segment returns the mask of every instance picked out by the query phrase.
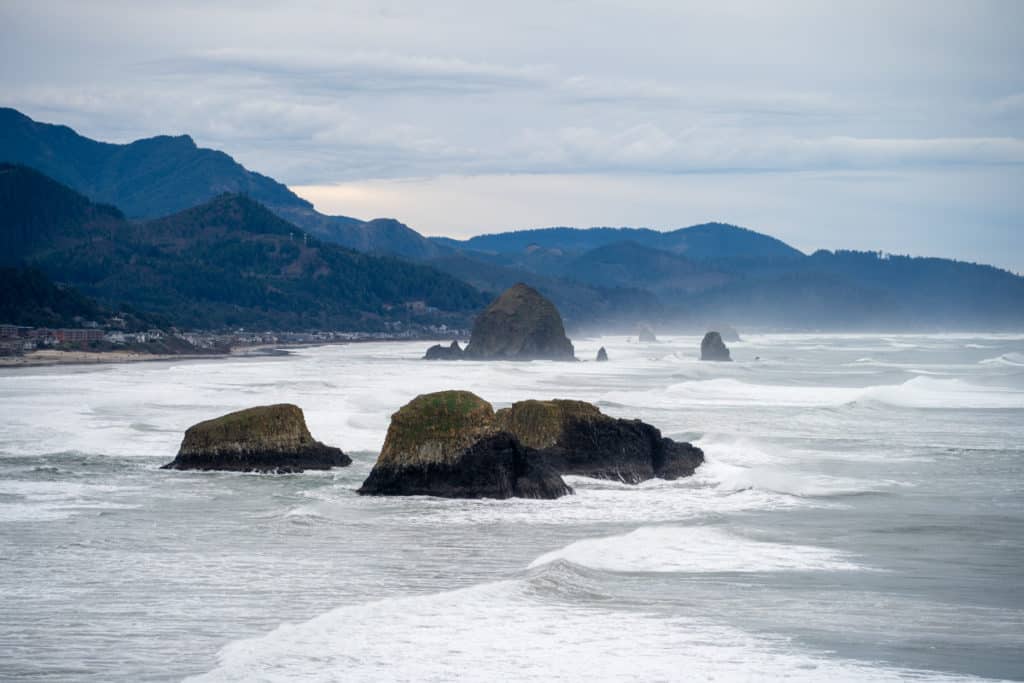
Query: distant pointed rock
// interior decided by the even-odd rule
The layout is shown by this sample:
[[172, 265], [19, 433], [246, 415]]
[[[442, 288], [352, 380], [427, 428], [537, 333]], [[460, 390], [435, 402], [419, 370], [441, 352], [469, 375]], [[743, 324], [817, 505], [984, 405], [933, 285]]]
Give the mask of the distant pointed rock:
[[597, 353], [596, 360], [598, 362], [604, 362], [608, 361], [608, 356], [605, 347], [601, 346]]
[[556, 307], [536, 290], [520, 282], [504, 292], [479, 315], [474, 324], [470, 341], [465, 350], [465, 358], [484, 360], [574, 360], [574, 347], [566, 335], [562, 319]]
[[644, 325], [640, 327], [638, 334], [638, 341], [649, 343], [653, 343], [658, 341], [654, 333], [649, 326]]
[[192, 470], [215, 470], [276, 473], [294, 473], [309, 469], [322, 470], [350, 465], [352, 460], [338, 448], [326, 446], [312, 437], [306, 425], [302, 410], [293, 404], [277, 404], [246, 409], [196, 424], [187, 430], [176, 458], [161, 469]]
[[720, 333], [716, 331], [711, 331], [706, 334], [702, 340], [701, 345], [701, 361], [731, 361], [730, 352], [722, 340]]

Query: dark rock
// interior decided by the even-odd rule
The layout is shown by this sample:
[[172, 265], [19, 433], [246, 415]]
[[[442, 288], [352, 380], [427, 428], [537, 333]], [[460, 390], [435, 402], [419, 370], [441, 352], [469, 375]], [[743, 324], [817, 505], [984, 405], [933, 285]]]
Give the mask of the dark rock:
[[307, 427], [301, 409], [291, 403], [251, 408], [199, 423], [187, 430], [176, 458], [162, 469], [191, 470], [219, 470], [248, 472], [291, 473], [311, 469], [321, 470], [350, 465], [352, 460], [339, 449], [327, 446], [313, 439]]
[[596, 362], [604, 362], [608, 361], [608, 356], [605, 348], [603, 346], [597, 351]]
[[454, 498], [491, 498], [504, 499], [512, 497], [552, 499], [573, 493], [560, 476], [545, 465], [535, 450], [524, 447], [511, 433], [499, 432], [481, 438], [468, 447], [457, 451], [450, 457], [439, 461], [411, 463], [407, 465], [377, 463], [358, 492], [363, 495], [425, 495]]
[[654, 333], [649, 326], [643, 325], [638, 332], [638, 342], [654, 343], [658, 341]]
[[580, 401], [553, 400], [549, 401], [522, 401], [496, 413], [496, 422], [499, 429], [512, 433], [527, 447], [537, 449], [545, 464], [560, 474], [570, 474], [635, 483], [652, 478], [674, 479], [691, 475], [703, 461], [703, 451], [689, 444], [679, 443], [663, 437], [658, 429], [641, 421], [617, 419], [602, 414], [596, 406]]
[[380, 455], [369, 476], [357, 492], [364, 495], [425, 495], [466, 498], [502, 498], [515, 497], [555, 498], [572, 492], [557, 473], [548, 468], [532, 449], [526, 448], [512, 435], [497, 430], [491, 405], [476, 395], [466, 391], [446, 391], [419, 396], [394, 414]]
[[706, 361], [731, 361], [730, 352], [722, 340], [721, 335], [716, 331], [711, 331], [706, 334], [702, 340], [701, 345], [701, 360]]
[[572, 342], [566, 336], [562, 319], [556, 307], [534, 289], [520, 283], [506, 291], [486, 308], [477, 318], [474, 324], [470, 341], [464, 352], [465, 358], [488, 360], [575, 360]]
[[457, 340], [453, 340], [450, 346], [446, 347], [440, 344], [435, 345], [429, 348], [425, 354], [424, 359], [431, 360], [457, 360], [463, 358], [464, 352]]

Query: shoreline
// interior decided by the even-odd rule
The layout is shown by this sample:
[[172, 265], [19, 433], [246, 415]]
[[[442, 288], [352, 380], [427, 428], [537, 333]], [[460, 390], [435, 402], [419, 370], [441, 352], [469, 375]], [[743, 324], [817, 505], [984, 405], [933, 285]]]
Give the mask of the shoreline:
[[[224, 359], [238, 357], [274, 357], [291, 355], [290, 349], [295, 349], [399, 340], [370, 339], [260, 344], [236, 347], [225, 353], [148, 354], [131, 351], [69, 351], [49, 349], [36, 350], [19, 356], [0, 356], [0, 370], [7, 369], [49, 367], [56, 366], [92, 365], [214, 359]], [[432, 340], [400, 340], [401, 341], [424, 341], [428, 343]]]

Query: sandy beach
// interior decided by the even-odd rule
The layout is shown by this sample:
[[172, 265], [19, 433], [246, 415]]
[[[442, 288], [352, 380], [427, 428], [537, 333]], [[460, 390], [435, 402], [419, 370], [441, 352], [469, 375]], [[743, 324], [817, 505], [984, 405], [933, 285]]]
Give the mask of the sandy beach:
[[47, 349], [30, 352], [20, 356], [0, 357], [0, 368], [17, 367], [32, 367], [52, 365], [119, 363], [198, 359], [222, 357], [226, 354], [151, 354], [126, 351], [93, 352], [83, 351], [68, 351]]

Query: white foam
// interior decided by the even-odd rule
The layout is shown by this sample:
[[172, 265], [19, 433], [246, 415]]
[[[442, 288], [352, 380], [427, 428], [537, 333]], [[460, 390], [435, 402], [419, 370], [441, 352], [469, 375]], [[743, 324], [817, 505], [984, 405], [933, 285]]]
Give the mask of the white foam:
[[216, 669], [188, 680], [196, 682], [264, 681], [269, 682], [318, 681], [634, 681], [718, 681], [785, 680], [803, 682], [837, 681], [966, 680], [960, 677], [887, 668], [802, 650], [782, 638], [759, 637], [708, 619], [679, 616], [664, 618], [650, 614], [591, 607], [530, 595], [528, 582], [519, 579], [432, 595], [391, 599], [338, 608], [302, 624], [282, 626], [262, 637], [237, 641], [220, 650]]
[[1024, 353], [1011, 352], [996, 357], [985, 359], [979, 362], [982, 364], [1016, 366], [1024, 366]]
[[614, 391], [604, 394], [603, 400], [628, 405], [688, 406], [742, 406], [837, 407], [863, 401], [882, 403], [898, 407], [978, 409], [1024, 408], [1024, 391], [1007, 387], [975, 385], [957, 378], [944, 379], [922, 376], [898, 384], [861, 387], [781, 385], [755, 384], [732, 378], [690, 381], [673, 384], [662, 390]]
[[783, 544], [751, 540], [716, 527], [704, 526], [658, 526], [643, 527], [624, 535], [582, 540], [537, 558], [529, 567], [536, 567], [562, 560], [594, 569], [619, 572], [681, 572], [692, 573], [781, 571], [788, 570], [852, 570], [861, 568], [836, 551], [812, 546]]
[[10, 480], [0, 480], [0, 498], [11, 499], [0, 501], [0, 523], [33, 521], [38, 522], [60, 520], [91, 511], [135, 509], [139, 505], [119, 502], [110, 499], [113, 495], [132, 490], [130, 488], [69, 482]]

